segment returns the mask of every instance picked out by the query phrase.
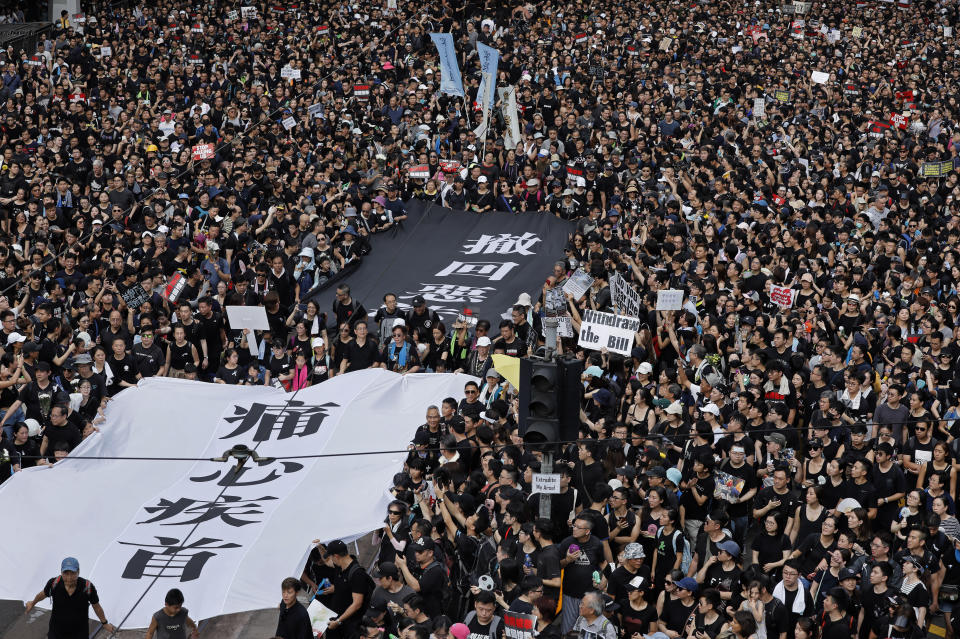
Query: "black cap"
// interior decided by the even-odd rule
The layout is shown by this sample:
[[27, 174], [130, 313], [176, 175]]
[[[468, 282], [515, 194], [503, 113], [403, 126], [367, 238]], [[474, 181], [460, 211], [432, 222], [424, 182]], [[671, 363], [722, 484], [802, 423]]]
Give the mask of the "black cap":
[[335, 540], [326, 545], [327, 555], [345, 556], [349, 554], [346, 544], [340, 540]]
[[399, 579], [399, 571], [394, 563], [390, 562], [384, 562], [380, 564], [375, 577], [391, 577], [395, 579]]
[[425, 305], [425, 300], [423, 296], [421, 295], [417, 295], [413, 298], [412, 302], [413, 306], [418, 306]]
[[856, 571], [846, 567], [840, 570], [838, 581], [843, 581], [851, 578], [859, 580], [861, 575]]
[[429, 537], [421, 537], [420, 540], [414, 543], [415, 548], [415, 552], [434, 551], [436, 545], [433, 539]]
[[51, 366], [49, 362], [43, 361], [39, 361], [36, 366], [36, 370], [40, 371], [44, 371], [51, 372]]

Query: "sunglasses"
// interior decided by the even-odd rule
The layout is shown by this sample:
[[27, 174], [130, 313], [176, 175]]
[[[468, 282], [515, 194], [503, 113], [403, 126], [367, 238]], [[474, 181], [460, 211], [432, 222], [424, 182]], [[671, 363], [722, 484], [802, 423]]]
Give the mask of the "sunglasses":
[[464, 393], [470, 395], [477, 394], [478, 391], [474, 390], [468, 390]]
[[401, 511], [389, 510], [389, 514], [395, 515], [399, 516], [403, 514]]

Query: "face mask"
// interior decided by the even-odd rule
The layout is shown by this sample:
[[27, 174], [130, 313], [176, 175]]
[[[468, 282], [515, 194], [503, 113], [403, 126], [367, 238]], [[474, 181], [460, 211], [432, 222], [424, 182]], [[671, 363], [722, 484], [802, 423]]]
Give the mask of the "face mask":
[[558, 162], [553, 162], [552, 161], [551, 166], [553, 169], [557, 169], [560, 167], [560, 163]]

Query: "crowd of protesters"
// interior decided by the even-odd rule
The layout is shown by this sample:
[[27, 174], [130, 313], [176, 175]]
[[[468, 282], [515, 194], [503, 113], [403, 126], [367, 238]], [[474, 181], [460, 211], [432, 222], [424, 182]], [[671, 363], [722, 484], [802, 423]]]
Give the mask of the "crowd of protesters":
[[[35, 51], [0, 51], [0, 348], [0, 481], [28, 465], [54, 464], [97, 429], [106, 400], [143, 378], [158, 375], [230, 384], [274, 384], [291, 391], [375, 365], [406, 374], [460, 371], [482, 380], [465, 384], [465, 400], [438, 398], [414, 439], [381, 531], [372, 578], [340, 541], [317, 546], [301, 579], [337, 616], [325, 632], [334, 638], [501, 639], [506, 611], [536, 615], [536, 635], [676, 639], [919, 639], [936, 623], [952, 637], [960, 567], [960, 524], [954, 515], [960, 442], [956, 332], [960, 322], [960, 222], [957, 6], [950, 2], [692, 3], [249, 3], [165, 1], [148, 5], [89, 5], [82, 16], [63, 15]], [[521, 293], [510, 317], [446, 324], [422, 297], [406, 309], [386, 290], [381, 309], [365, 309], [338, 275], [372, 251], [369, 238], [403, 224], [411, 197], [483, 214], [495, 210], [568, 219], [576, 230], [541, 291]], [[585, 360], [580, 434], [556, 452], [561, 488], [541, 517], [542, 495], [530, 491], [543, 454], [522, 443], [515, 392], [491, 364], [491, 354], [539, 355], [545, 348]], [[554, 340], [543, 318], [566, 315], [577, 330], [584, 310], [623, 311], [609, 288], [615, 274], [637, 290], [640, 325], [630, 357], [579, 349], [576, 338]], [[507, 122], [497, 104], [484, 135], [473, 99], [480, 83], [478, 42], [500, 51], [497, 84], [516, 86], [521, 139], [507, 147]], [[453, 32], [467, 99], [439, 93], [441, 67], [429, 32]], [[225, 306], [263, 305], [271, 330], [253, 332], [229, 326]], [[294, 604], [300, 580], [285, 581], [279, 637], [293, 637], [304, 618]], [[563, 284], [579, 268], [594, 279], [580, 300], [563, 293]], [[655, 311], [660, 289], [683, 291], [681, 311]], [[313, 294], [331, 284], [338, 288], [332, 308], [320, 308]]]

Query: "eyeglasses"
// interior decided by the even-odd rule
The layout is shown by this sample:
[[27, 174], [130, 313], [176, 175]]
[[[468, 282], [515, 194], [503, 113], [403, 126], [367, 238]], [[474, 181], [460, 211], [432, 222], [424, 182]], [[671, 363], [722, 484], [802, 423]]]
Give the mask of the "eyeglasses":
[[674, 583], [671, 579], [671, 581], [666, 581], [666, 579], [664, 583], [666, 587], [667, 586], [674, 585]]

